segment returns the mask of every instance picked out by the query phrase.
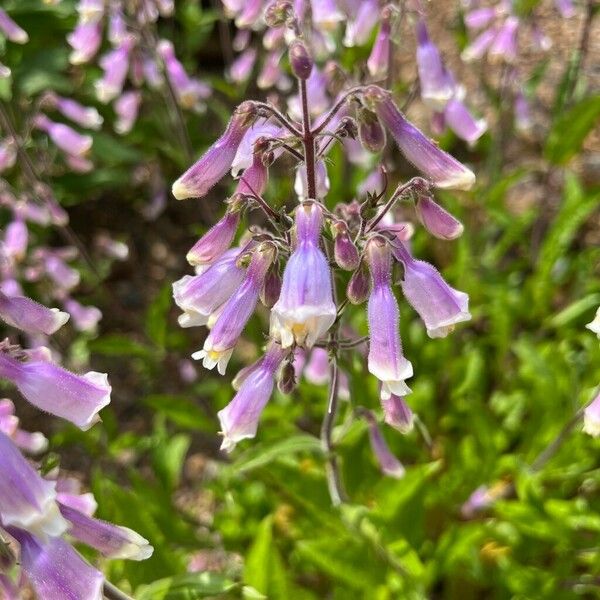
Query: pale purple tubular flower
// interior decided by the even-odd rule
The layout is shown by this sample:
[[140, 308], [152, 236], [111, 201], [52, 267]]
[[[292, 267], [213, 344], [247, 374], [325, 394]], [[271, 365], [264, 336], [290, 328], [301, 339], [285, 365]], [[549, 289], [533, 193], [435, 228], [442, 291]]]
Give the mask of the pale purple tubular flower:
[[266, 188], [268, 181], [268, 170], [263, 161], [264, 149], [264, 143], [261, 137], [255, 144], [252, 163], [242, 174], [239, 179], [235, 192], [236, 195], [242, 196], [247, 195], [254, 196], [255, 194], [262, 195]]
[[[96, 108], [84, 106], [72, 99], [66, 98], [51, 93], [46, 96], [49, 103], [54, 107], [64, 116], [84, 128], [92, 129], [96, 130], [100, 128], [103, 122], [103, 118], [99, 113]], [[77, 154], [72, 151], [71, 154]]]
[[[323, 113], [330, 107], [330, 99], [327, 92], [327, 76], [315, 66], [312, 69], [310, 76], [306, 81], [307, 93], [309, 108], [312, 118], [322, 117]], [[302, 107], [299, 95], [294, 95], [288, 99], [288, 109], [291, 116], [299, 121], [302, 117]]]
[[91, 148], [93, 141], [91, 137], [87, 135], [82, 135], [70, 127], [62, 123], [57, 123], [52, 121], [42, 114], [38, 114], [34, 119], [34, 124], [37, 128], [46, 132], [56, 146], [69, 155], [78, 156], [82, 156], [88, 153]]
[[365, 93], [365, 97], [374, 107], [381, 120], [391, 133], [405, 157], [439, 188], [470, 189], [476, 180], [473, 172], [442, 150], [431, 140], [405, 118], [394, 102], [389, 92], [375, 86], [370, 86]]
[[440, 239], [451, 240], [458, 238], [463, 233], [464, 227], [460, 221], [439, 205], [429, 196], [421, 196], [416, 203], [416, 212], [421, 222], [428, 232]]
[[60, 513], [70, 524], [68, 534], [77, 540], [97, 550], [108, 558], [114, 559], [145, 560], [153, 554], [153, 548], [147, 540], [131, 529], [94, 518], [67, 505], [59, 504]]
[[174, 197], [179, 200], [195, 197], [199, 198], [204, 196], [227, 172], [231, 167], [237, 151], [246, 132], [253, 123], [256, 111], [252, 102], [243, 102], [235, 111], [226, 130], [223, 134], [194, 165], [193, 165], [173, 184], [172, 191]]
[[199, 275], [193, 276], [187, 275], [173, 284], [173, 295], [175, 302], [184, 312], [178, 319], [180, 326], [185, 327], [204, 325], [208, 322], [209, 317], [232, 295], [242, 282], [244, 277], [244, 269], [238, 266], [237, 261], [240, 255], [240, 248], [235, 248], [225, 252], [220, 258], [205, 271]]
[[402, 396], [411, 392], [405, 381], [414, 375], [412, 364], [403, 356], [399, 327], [400, 316], [397, 301], [391, 289], [391, 271], [392, 267], [391, 252], [388, 243], [381, 238], [376, 237], [367, 242], [366, 255], [372, 279], [372, 288], [368, 302], [369, 344], [368, 371], [382, 382], [382, 398], [386, 398], [394, 394]]
[[319, 246], [319, 240], [323, 217], [322, 209], [314, 202], [305, 202], [296, 209], [296, 227], [297, 247], [290, 257], [284, 271], [280, 298], [274, 306], [271, 315], [271, 334], [286, 348], [291, 346], [294, 342], [299, 346], [312, 347], [319, 338], [324, 335], [335, 321], [337, 311], [333, 298], [331, 273], [325, 256]]
[[263, 9], [263, 0], [245, 0], [240, 8], [240, 12], [235, 20], [235, 25], [238, 29], [253, 28], [258, 25]]
[[384, 414], [384, 419], [386, 423], [400, 432], [406, 434], [413, 430], [414, 426], [414, 414], [403, 397], [393, 394], [386, 398], [381, 397], [381, 403]]
[[237, 342], [256, 307], [266, 274], [276, 255], [276, 247], [270, 242], [264, 242], [253, 250], [249, 265], [244, 280], [238, 289], [225, 304], [204, 343], [203, 349], [193, 354], [192, 358], [197, 360], [202, 359], [204, 368], [211, 369], [217, 366], [218, 372], [223, 376]]
[[4, 36], [14, 43], [23, 44], [27, 43], [29, 41], [29, 37], [26, 31], [25, 31], [16, 23], [13, 20], [4, 10], [0, 9], [0, 30]]
[[55, 308], [48, 308], [41, 304], [27, 297], [21, 296], [9, 297], [0, 291], [0, 318], [10, 325], [26, 332], [36, 334], [52, 335], [54, 333], [67, 322], [70, 315]]
[[372, 451], [383, 473], [391, 477], [398, 479], [402, 478], [405, 474], [405, 468], [397, 458], [391, 452], [379, 428], [376, 420], [371, 411], [365, 411], [364, 416], [367, 422], [368, 426], [369, 439]]
[[25, 256], [28, 248], [29, 234], [27, 224], [20, 218], [16, 218], [5, 227], [3, 254], [8, 257], [17, 261], [22, 260]]
[[576, 11], [572, 0], [555, 0], [555, 5], [557, 9], [563, 18], [570, 18], [574, 16]]
[[584, 410], [584, 420], [583, 431], [593, 437], [600, 437], [600, 393], [595, 398]]
[[99, 63], [104, 71], [103, 77], [95, 83], [96, 93], [98, 100], [103, 103], [107, 103], [111, 101], [121, 94], [127, 75], [129, 68], [129, 63], [130, 53], [133, 47], [135, 41], [133, 36], [129, 36], [120, 43], [120, 45], [106, 54], [100, 59]]
[[514, 106], [514, 111], [515, 125], [518, 130], [522, 132], [530, 130], [532, 128], [533, 124], [530, 105], [525, 95], [520, 91], [515, 95]]
[[53, 280], [58, 287], [65, 289], [71, 289], [77, 286], [80, 281], [80, 273], [66, 264], [62, 257], [57, 254], [50, 254], [45, 257], [44, 266], [45, 272], [48, 277]]
[[65, 310], [71, 315], [74, 327], [79, 331], [94, 331], [102, 317], [102, 313], [96, 306], [84, 306], [72, 298], [65, 299], [64, 306]]
[[380, 28], [374, 43], [369, 57], [367, 61], [367, 67], [369, 72], [374, 79], [381, 79], [386, 76], [389, 66], [389, 58], [390, 54], [389, 49], [391, 42], [391, 31], [392, 27], [390, 10], [386, 6], [382, 11]]
[[233, 161], [231, 167], [231, 175], [236, 178], [239, 172], [250, 167], [253, 161], [254, 153], [254, 147], [257, 140], [262, 137], [269, 138], [274, 138], [281, 134], [281, 128], [275, 124], [267, 120], [261, 120], [256, 122], [250, 127], [247, 130], [243, 136], [242, 140], [238, 147]]
[[0, 375], [14, 383], [21, 393], [31, 404], [44, 411], [72, 422], [81, 429], [86, 430], [99, 420], [98, 412], [110, 402], [111, 387], [108, 382], [106, 374], [91, 371], [83, 375], [76, 375], [51, 362], [38, 358], [33, 358], [25, 362], [21, 362], [2, 352], [0, 356]]
[[228, 71], [228, 78], [234, 83], [240, 84], [245, 82], [249, 79], [255, 64], [257, 55], [256, 49], [252, 47], [249, 47], [238, 56], [231, 65]]
[[53, 537], [61, 535], [67, 530], [68, 524], [61, 516], [56, 503], [56, 492], [54, 483], [44, 480], [27, 461], [8, 436], [0, 431], [0, 517], [3, 527], [16, 527], [28, 531], [45, 540], [49, 537]]
[[413, 258], [404, 244], [400, 241], [394, 249], [394, 257], [404, 265], [404, 273], [401, 285], [404, 296], [419, 315], [427, 328], [428, 336], [432, 338], [445, 337], [452, 331], [457, 323], [470, 320], [471, 316], [468, 309], [469, 298], [467, 294], [456, 290], [448, 285], [437, 270], [430, 264]]
[[69, 57], [69, 61], [73, 64], [77, 65], [87, 63], [95, 56], [99, 49], [102, 41], [101, 26], [101, 22], [89, 22], [85, 23], [79, 23], [74, 30], [66, 37], [69, 44], [73, 49]]
[[176, 57], [173, 45], [170, 41], [165, 40], [161, 40], [158, 46], [158, 51], [162, 58], [165, 65], [167, 76], [174, 90], [180, 105], [184, 108], [191, 109], [197, 106], [200, 101], [209, 97], [211, 93], [211, 88], [206, 84], [195, 79], [189, 77], [180, 61]]
[[71, 477], [61, 477], [56, 480], [57, 500], [60, 505], [64, 505], [88, 516], [92, 516], [96, 512], [98, 505], [93, 494], [89, 492], [82, 494], [80, 481]]
[[257, 86], [261, 89], [269, 89], [275, 86], [284, 80], [285, 76], [280, 66], [282, 54], [280, 50], [275, 50], [268, 53], [266, 57], [261, 70], [257, 78]]
[[273, 391], [275, 375], [287, 353], [279, 344], [273, 342], [269, 346], [264, 356], [247, 371], [245, 377], [239, 386], [239, 390], [229, 404], [218, 413], [223, 439], [221, 449], [231, 451], [240, 440], [255, 437], [260, 416]]
[[114, 106], [115, 112], [117, 116], [117, 120], [114, 127], [116, 132], [122, 135], [129, 133], [133, 127], [137, 119], [139, 109], [142, 99], [141, 93], [135, 89], [124, 93], [115, 101]]
[[379, 4], [377, 0], [362, 0], [359, 4], [355, 17], [348, 20], [344, 38], [344, 45], [348, 47], [359, 46], [366, 44], [374, 28], [379, 20]]
[[223, 5], [225, 15], [229, 18], [234, 17], [241, 11], [245, 4], [244, 0], [221, 0]]
[[47, 450], [48, 444], [47, 438], [40, 432], [29, 432], [24, 430], [19, 427], [19, 419], [15, 414], [15, 408], [12, 401], [6, 398], [0, 400], [0, 431], [10, 438], [19, 449], [29, 454], [34, 455], [38, 454]]
[[471, 145], [475, 143], [483, 134], [487, 129], [487, 124], [485, 119], [475, 119], [462, 101], [455, 96], [447, 102], [444, 112], [445, 123], [455, 132], [457, 136], [464, 140]]
[[480, 8], [475, 8], [467, 13], [464, 18], [465, 25], [470, 29], [481, 29], [489, 25], [497, 15], [497, 9], [493, 7], [482, 7]]
[[358, 267], [360, 260], [359, 251], [351, 238], [346, 222], [340, 220], [332, 224], [332, 230], [334, 237], [334, 257], [338, 266], [344, 270], [353, 271]]
[[508, 16], [505, 21], [498, 31], [488, 50], [488, 55], [490, 59], [502, 59], [509, 63], [514, 61], [517, 57], [517, 36], [519, 25], [519, 19], [515, 16]]
[[444, 66], [437, 46], [431, 41], [424, 21], [420, 20], [417, 24], [417, 45], [416, 58], [420, 84], [421, 96], [425, 104], [433, 110], [442, 110], [454, 93], [454, 83]]
[[212, 263], [221, 256], [231, 245], [240, 221], [240, 210], [235, 208], [229, 208], [222, 219], [215, 224], [212, 228], [197, 241], [187, 254], [186, 258], [189, 264], [193, 266], [203, 265]]
[[251, 40], [252, 34], [251, 30], [247, 29], [238, 29], [235, 33], [234, 37], [232, 41], [232, 47], [235, 52], [241, 52], [246, 49], [249, 45]]
[[0, 173], [1, 173], [13, 167], [16, 162], [17, 154], [16, 146], [11, 138], [6, 138], [0, 142]]
[[491, 28], [483, 31], [465, 48], [461, 54], [462, 61], [470, 62], [481, 59], [486, 53], [494, 41], [498, 32], [497, 28]]
[[8, 532], [20, 543], [20, 557], [22, 569], [35, 590], [38, 598], [46, 600], [102, 600], [103, 596], [102, 592], [104, 580], [104, 576], [83, 559], [73, 548], [70, 544], [60, 538], [52, 538], [47, 543], [43, 543], [35, 537], [23, 531], [11, 527]]

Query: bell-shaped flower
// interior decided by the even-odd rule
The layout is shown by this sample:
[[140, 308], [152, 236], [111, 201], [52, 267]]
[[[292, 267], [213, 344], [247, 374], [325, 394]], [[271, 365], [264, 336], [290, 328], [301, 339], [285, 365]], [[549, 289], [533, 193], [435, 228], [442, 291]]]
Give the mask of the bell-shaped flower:
[[498, 11], [496, 7], [482, 7], [471, 10], [465, 14], [464, 19], [465, 25], [470, 29], [480, 29], [488, 26], [497, 15]]
[[585, 326], [597, 335], [600, 340], [600, 307], [599, 307], [596, 312], [594, 319], [589, 323]]
[[121, 94], [127, 75], [129, 69], [130, 55], [134, 45], [134, 37], [128, 36], [122, 41], [120, 45], [106, 54], [100, 59], [99, 63], [104, 72], [102, 78], [95, 83], [96, 93], [98, 100], [106, 104]]
[[453, 288], [448, 285], [437, 270], [430, 264], [413, 258], [403, 242], [399, 242], [394, 251], [394, 257], [404, 265], [404, 273], [401, 285], [404, 296], [419, 315], [426, 326], [428, 335], [432, 338], [445, 337], [452, 331], [457, 323], [470, 320], [471, 316], [468, 310], [468, 295]]
[[204, 368], [211, 369], [217, 366], [219, 373], [223, 375], [238, 340], [245, 326], [255, 309], [266, 274], [274, 259], [276, 254], [275, 246], [270, 242], [264, 242], [253, 250], [249, 265], [244, 280], [238, 289], [225, 304], [204, 343], [203, 349], [191, 355], [195, 359], [202, 359]]
[[18, 448], [28, 454], [35, 455], [45, 451], [48, 446], [48, 439], [40, 432], [29, 432], [19, 427], [19, 420], [15, 413], [15, 408], [13, 402], [8, 399], [0, 399], [0, 431], [10, 438]]
[[187, 327], [205, 325], [210, 317], [236, 290], [244, 279], [244, 269], [237, 265], [237, 261], [240, 255], [240, 248], [235, 248], [225, 252], [214, 264], [199, 275], [193, 276], [187, 275], [173, 284], [173, 295], [175, 302], [185, 313], [178, 318], [180, 326]]
[[393, 478], [400, 479], [405, 475], [405, 471], [404, 467], [398, 459], [394, 456], [386, 442], [374, 416], [370, 411], [365, 411], [364, 415], [368, 425], [368, 429], [369, 439], [372, 451], [383, 473]]
[[102, 41], [102, 31], [100, 22], [88, 22], [86, 23], [78, 23], [74, 31], [67, 36], [67, 40], [72, 49], [69, 59], [70, 63], [76, 65], [87, 63], [95, 56], [99, 49]]
[[172, 192], [175, 198], [179, 200], [195, 197], [199, 198], [204, 196], [227, 172], [231, 167], [238, 148], [246, 132], [252, 124], [256, 113], [254, 105], [250, 102], [243, 102], [235, 111], [226, 130], [223, 134], [194, 165], [189, 168], [173, 185]]
[[78, 156], [82, 156], [88, 153], [92, 145], [93, 140], [90, 136], [81, 134], [65, 124], [53, 122], [44, 115], [40, 114], [35, 117], [34, 124], [37, 128], [46, 132], [56, 146], [69, 155]]
[[296, 229], [297, 247], [288, 260], [284, 271], [281, 294], [271, 313], [271, 335], [280, 342], [285, 349], [295, 343], [310, 348], [323, 336], [335, 321], [337, 311], [333, 298], [331, 273], [325, 256], [319, 246], [323, 216], [322, 209], [315, 202], [305, 202], [296, 209]]
[[223, 218], [216, 223], [209, 231], [200, 238], [189, 251], [186, 256], [187, 261], [193, 266], [204, 265], [211, 264], [222, 255], [230, 246], [235, 235], [240, 219], [240, 213], [239, 206], [230, 204]]
[[414, 428], [414, 415], [410, 408], [403, 397], [393, 394], [386, 398], [381, 397], [381, 405], [383, 410], [385, 422], [392, 427], [404, 434], [408, 433]]
[[0, 9], [0, 30], [4, 36], [14, 43], [23, 44], [27, 43], [29, 39], [27, 32], [22, 29], [4, 10]]
[[0, 431], [0, 521], [4, 527], [16, 527], [28, 531], [45, 540], [49, 537], [61, 536], [68, 528], [67, 522], [61, 517], [56, 500], [55, 484], [42, 478], [35, 469], [31, 466], [8, 436]]
[[41, 304], [27, 297], [21, 296], [9, 297], [0, 291], [0, 318], [8, 324], [26, 332], [34, 334], [52, 335], [54, 333], [67, 322], [69, 318], [69, 314], [56, 308], [48, 308]]
[[390, 67], [389, 63], [392, 25], [391, 21], [392, 17], [390, 8], [386, 6], [382, 9], [381, 14], [380, 28], [376, 37], [369, 57], [367, 61], [367, 67], [370, 74], [374, 79], [381, 79], [385, 77]]
[[96, 108], [83, 106], [78, 102], [69, 98], [65, 98], [51, 92], [45, 96], [45, 102], [56, 109], [64, 116], [84, 128], [92, 129], [96, 130], [100, 128], [104, 120]]
[[25, 362], [20, 361], [5, 353], [0, 353], [0, 375], [14, 383], [24, 397], [33, 405], [44, 411], [72, 422], [80, 428], [86, 430], [99, 420], [97, 413], [110, 402], [111, 387], [108, 382], [106, 374], [91, 371], [83, 375], [74, 374], [51, 362], [35, 357]]
[[227, 72], [228, 78], [232, 83], [239, 84], [245, 83], [250, 77], [256, 61], [257, 55], [257, 48], [249, 47], [242, 52], [232, 63]]
[[507, 62], [511, 63], [517, 58], [517, 37], [519, 25], [519, 19], [515, 16], [508, 16], [505, 21], [498, 31], [488, 50], [488, 58], [497, 60], [502, 59]]
[[239, 8], [239, 13], [235, 20], [235, 26], [239, 29], [253, 28], [257, 25], [263, 10], [263, 4], [262, 0], [247, 0], [243, 2]]
[[584, 410], [584, 420], [583, 431], [593, 437], [597, 437], [600, 436], [600, 393], [595, 398]]
[[242, 140], [238, 147], [233, 161], [231, 167], [231, 173], [233, 177], [237, 177], [240, 172], [250, 167], [253, 161], [255, 144], [258, 139], [262, 137], [267, 138], [274, 138], [281, 134], [281, 127], [267, 120], [262, 119], [257, 121], [250, 127], [247, 130], [243, 136]]
[[400, 318], [398, 304], [391, 287], [391, 272], [392, 264], [390, 247], [383, 238], [375, 237], [368, 242], [366, 249], [366, 256], [372, 279], [372, 288], [368, 302], [369, 347], [368, 362], [368, 371], [382, 382], [382, 397], [386, 398], [393, 394], [401, 396], [411, 392], [405, 381], [414, 375], [412, 365], [403, 355], [399, 327]]
[[60, 512], [69, 523], [69, 535], [81, 542], [97, 550], [108, 558], [115, 559], [144, 560], [150, 557], [153, 552], [153, 548], [148, 541], [131, 529], [113, 524], [90, 516], [70, 506], [63, 504], [59, 504]]
[[443, 109], [454, 93], [454, 83], [443, 63], [437, 46], [431, 41], [424, 21], [420, 20], [417, 24], [417, 45], [416, 58], [419, 77], [421, 96], [425, 104], [433, 110], [439, 111]]
[[370, 86], [365, 93], [365, 99], [371, 104], [381, 120], [393, 136], [405, 157], [419, 170], [432, 181], [434, 185], [441, 188], [470, 189], [476, 180], [473, 172], [438, 147], [436, 143], [425, 136], [422, 132], [406, 119], [394, 102], [390, 93], [376, 86]]
[[475, 119], [463, 102], [455, 96], [447, 102], [444, 112], [444, 116], [445, 122], [455, 133], [460, 138], [464, 140], [471, 145], [475, 143], [487, 129], [487, 124], [485, 119]]
[[27, 224], [20, 218], [16, 218], [5, 227], [3, 243], [3, 254], [8, 258], [18, 261], [22, 260], [25, 256], [28, 247], [29, 235]]
[[431, 234], [440, 239], [451, 240], [455, 239], [461, 235], [464, 229], [463, 224], [442, 207], [435, 202], [430, 196], [421, 196], [416, 203], [416, 212], [422, 224]]
[[96, 306], [85, 306], [71, 298], [67, 298], [64, 302], [64, 308], [71, 316], [73, 325], [77, 331], [94, 331], [102, 317], [102, 313]]
[[347, 20], [346, 29], [344, 37], [344, 45], [348, 47], [361, 46], [365, 45], [368, 41], [373, 30], [379, 21], [379, 4], [378, 0], [362, 0], [358, 3], [356, 14], [352, 16]]
[[462, 61], [471, 62], [481, 59], [486, 53], [495, 39], [498, 31], [496, 27], [492, 27], [483, 31], [465, 48], [461, 54]]
[[264, 161], [264, 154], [269, 144], [263, 138], [259, 138], [254, 145], [253, 157], [251, 165], [241, 174], [235, 192], [236, 195], [262, 195], [266, 188], [268, 181], [268, 169]]
[[37, 538], [23, 531], [10, 528], [9, 533], [20, 543], [20, 560], [23, 571], [36, 592], [37, 597], [47, 600], [102, 600], [103, 596], [102, 592], [104, 581], [104, 576], [83, 559], [73, 548], [70, 544], [60, 538], [52, 538], [47, 543], [43, 543]]
[[245, 372], [245, 376], [239, 384], [238, 391], [230, 403], [218, 413], [223, 439], [221, 448], [230, 452], [240, 440], [255, 437], [260, 416], [273, 391], [275, 375], [287, 353], [276, 343], [271, 343], [264, 356]]
[[122, 135], [129, 133], [133, 127], [137, 119], [139, 109], [142, 99], [141, 92], [134, 90], [123, 93], [115, 102], [114, 107], [117, 118], [114, 126], [116, 132]]

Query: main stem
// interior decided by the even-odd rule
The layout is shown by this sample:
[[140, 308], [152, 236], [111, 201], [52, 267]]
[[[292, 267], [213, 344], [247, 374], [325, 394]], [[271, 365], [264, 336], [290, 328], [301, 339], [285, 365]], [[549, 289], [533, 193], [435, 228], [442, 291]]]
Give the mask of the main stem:
[[308, 197], [316, 200], [316, 177], [315, 154], [315, 143], [314, 134], [311, 129], [311, 123], [308, 102], [306, 82], [304, 79], [299, 80], [300, 86], [300, 90], [303, 118], [303, 134], [302, 139], [304, 147], [304, 152], [306, 172]]
[[105, 580], [103, 587], [103, 595], [109, 600], [134, 600], [130, 596], [126, 594], [107, 580]]

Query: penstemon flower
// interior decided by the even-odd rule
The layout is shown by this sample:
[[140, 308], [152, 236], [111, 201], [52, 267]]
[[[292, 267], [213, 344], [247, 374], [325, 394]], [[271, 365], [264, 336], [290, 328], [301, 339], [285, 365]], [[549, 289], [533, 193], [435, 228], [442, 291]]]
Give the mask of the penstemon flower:
[[[380, 406], [385, 424], [405, 434], [413, 428], [414, 416], [404, 397], [411, 392], [406, 382], [413, 376], [413, 364], [404, 356], [400, 336], [400, 316], [396, 286], [421, 317], [431, 338], [447, 335], [457, 324], [470, 318], [467, 295], [450, 287], [434, 267], [413, 257], [407, 244], [414, 230], [413, 224], [394, 220], [394, 205], [400, 200], [413, 200], [417, 217], [432, 235], [448, 241], [461, 235], [463, 225], [432, 198], [432, 188], [469, 189], [475, 181], [473, 172], [439, 147], [404, 116], [391, 92], [370, 82], [364, 85], [345, 77], [337, 64], [318, 64], [341, 21], [346, 20], [346, 35], [353, 44], [376, 26], [358, 6], [350, 19], [340, 3], [322, 3], [310, 12], [298, 4], [279, 0], [266, 6], [261, 2], [225, 2], [227, 12], [248, 30], [234, 39], [236, 51], [247, 52], [251, 31], [262, 29], [261, 11], [269, 28], [265, 36], [269, 49], [282, 55], [286, 44], [289, 67], [299, 89], [280, 104], [287, 107], [288, 115], [269, 103], [247, 100], [235, 110], [223, 135], [172, 185], [175, 198], [202, 198], [230, 171], [238, 181], [222, 218], [190, 249], [187, 259], [198, 270], [173, 284], [174, 301], [184, 311], [179, 320], [183, 327], [207, 325], [210, 330], [202, 349], [193, 356], [223, 374], [250, 318], [261, 319], [264, 312], [255, 310], [260, 301], [269, 312], [269, 331], [265, 355], [233, 377], [234, 398], [219, 414], [224, 450], [230, 450], [242, 440], [256, 436], [259, 418], [276, 384], [281, 394], [292, 394], [301, 376], [316, 385], [330, 385], [330, 402], [323, 427], [323, 447], [332, 451], [331, 434], [339, 409], [338, 399], [347, 399], [353, 415], [367, 419], [372, 450], [384, 473], [401, 478], [405, 468], [391, 453], [378, 426], [376, 413], [356, 405], [348, 375], [339, 365], [342, 352], [356, 352], [380, 384]], [[431, 79], [427, 94], [437, 98], [436, 110], [444, 109], [449, 125], [472, 140], [456, 85], [424, 31], [421, 62], [436, 66], [440, 81]], [[359, 186], [359, 200], [331, 200], [328, 152], [337, 141], [352, 164], [359, 164], [370, 174]], [[374, 165], [386, 147], [389, 134], [422, 175], [400, 185], [388, 196], [389, 170]], [[295, 161], [293, 188], [296, 198], [275, 209], [268, 201], [267, 175], [285, 156]], [[372, 54], [372, 73], [386, 74], [393, 35], [394, 8], [386, 7], [379, 37], [381, 48]], [[345, 321], [348, 311], [366, 313], [369, 335], [359, 339]], [[341, 502], [344, 495], [331, 458], [328, 471], [333, 502]], [[265, 220], [240, 233], [243, 212], [261, 210]], [[397, 287], [394, 272], [402, 273]], [[376, 3], [365, 2], [376, 12]], [[448, 88], [440, 93], [440, 82]]]

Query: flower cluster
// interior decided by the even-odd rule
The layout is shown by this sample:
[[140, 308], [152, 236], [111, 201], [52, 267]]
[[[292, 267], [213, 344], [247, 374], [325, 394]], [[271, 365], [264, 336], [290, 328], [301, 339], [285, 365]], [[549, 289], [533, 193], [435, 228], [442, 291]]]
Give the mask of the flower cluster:
[[[207, 326], [210, 330], [203, 346], [193, 357], [224, 374], [236, 345], [260, 301], [271, 312], [265, 355], [234, 377], [235, 398], [219, 413], [224, 449], [230, 450], [242, 439], [255, 437], [261, 413], [277, 384], [281, 392], [290, 394], [300, 373], [320, 383], [329, 382], [334, 405], [340, 395], [351, 396], [345, 374], [337, 366], [339, 352], [353, 350], [365, 356], [369, 372], [379, 381], [381, 402], [385, 422], [402, 432], [411, 430], [414, 417], [404, 398], [411, 391], [407, 382], [413, 375], [413, 366], [403, 353], [396, 287], [420, 316], [430, 337], [445, 337], [457, 324], [470, 318], [467, 295], [450, 287], [434, 267], [414, 257], [409, 246], [411, 226], [393, 217], [398, 200], [414, 201], [417, 216], [429, 232], [440, 239], [451, 240], [462, 234], [462, 224], [432, 199], [432, 188], [470, 189], [476, 179], [470, 170], [444, 151], [405, 117], [390, 92], [372, 83], [338, 90], [331, 100], [319, 87], [309, 88], [316, 67], [300, 23], [289, 2], [277, 2], [265, 9], [270, 26], [284, 29], [291, 71], [298, 83], [298, 116], [290, 103], [288, 116], [271, 104], [246, 100], [236, 109], [223, 135], [172, 186], [176, 199], [203, 198], [229, 171], [238, 176], [237, 188], [228, 199], [224, 217], [197, 242], [186, 256], [197, 272], [173, 283], [174, 300], [183, 312], [178, 322], [184, 327]], [[351, 140], [361, 151], [380, 158], [386, 146], [386, 132], [393, 138], [403, 155], [422, 174], [401, 185], [386, 199], [386, 191], [366, 193], [364, 199], [327, 206], [329, 183], [326, 155], [334, 142]], [[264, 197], [270, 167], [289, 158], [295, 162], [297, 201], [275, 210]], [[367, 421], [372, 448], [384, 472], [401, 477], [404, 469], [390, 453], [372, 412], [359, 406], [355, 414]], [[365, 303], [369, 334], [365, 338], [351, 339], [355, 332], [342, 322], [352, 306]], [[265, 226], [253, 226], [236, 239], [243, 212], [259, 209], [265, 216]]]
[[[21, 452], [36, 454], [46, 449], [47, 441], [41, 433], [30, 433], [21, 429], [11, 401], [3, 398], [0, 402], [0, 547], [2, 551], [0, 590], [2, 597], [18, 597], [20, 588], [32, 587], [39, 599], [57, 600], [68, 597], [79, 600], [101, 599], [104, 577], [100, 572], [85, 561], [72, 546], [69, 539], [84, 543], [109, 558], [124, 558], [142, 560], [151, 556], [152, 548], [146, 540], [133, 531], [92, 517], [97, 506], [91, 494], [81, 494], [77, 482], [59, 477], [55, 471], [42, 473]], [[0, 378], [13, 384], [28, 402], [47, 413], [65, 419], [86, 430], [99, 420], [98, 412], [110, 402], [111, 389], [106, 374], [91, 371], [83, 375], [74, 374], [53, 362], [50, 351], [45, 346], [27, 350], [4, 341], [0, 345]], [[9, 325], [29, 334], [49, 335], [57, 331], [70, 316], [56, 309], [50, 309], [24, 296], [8, 296], [1, 294], [0, 299], [0, 318]]]

